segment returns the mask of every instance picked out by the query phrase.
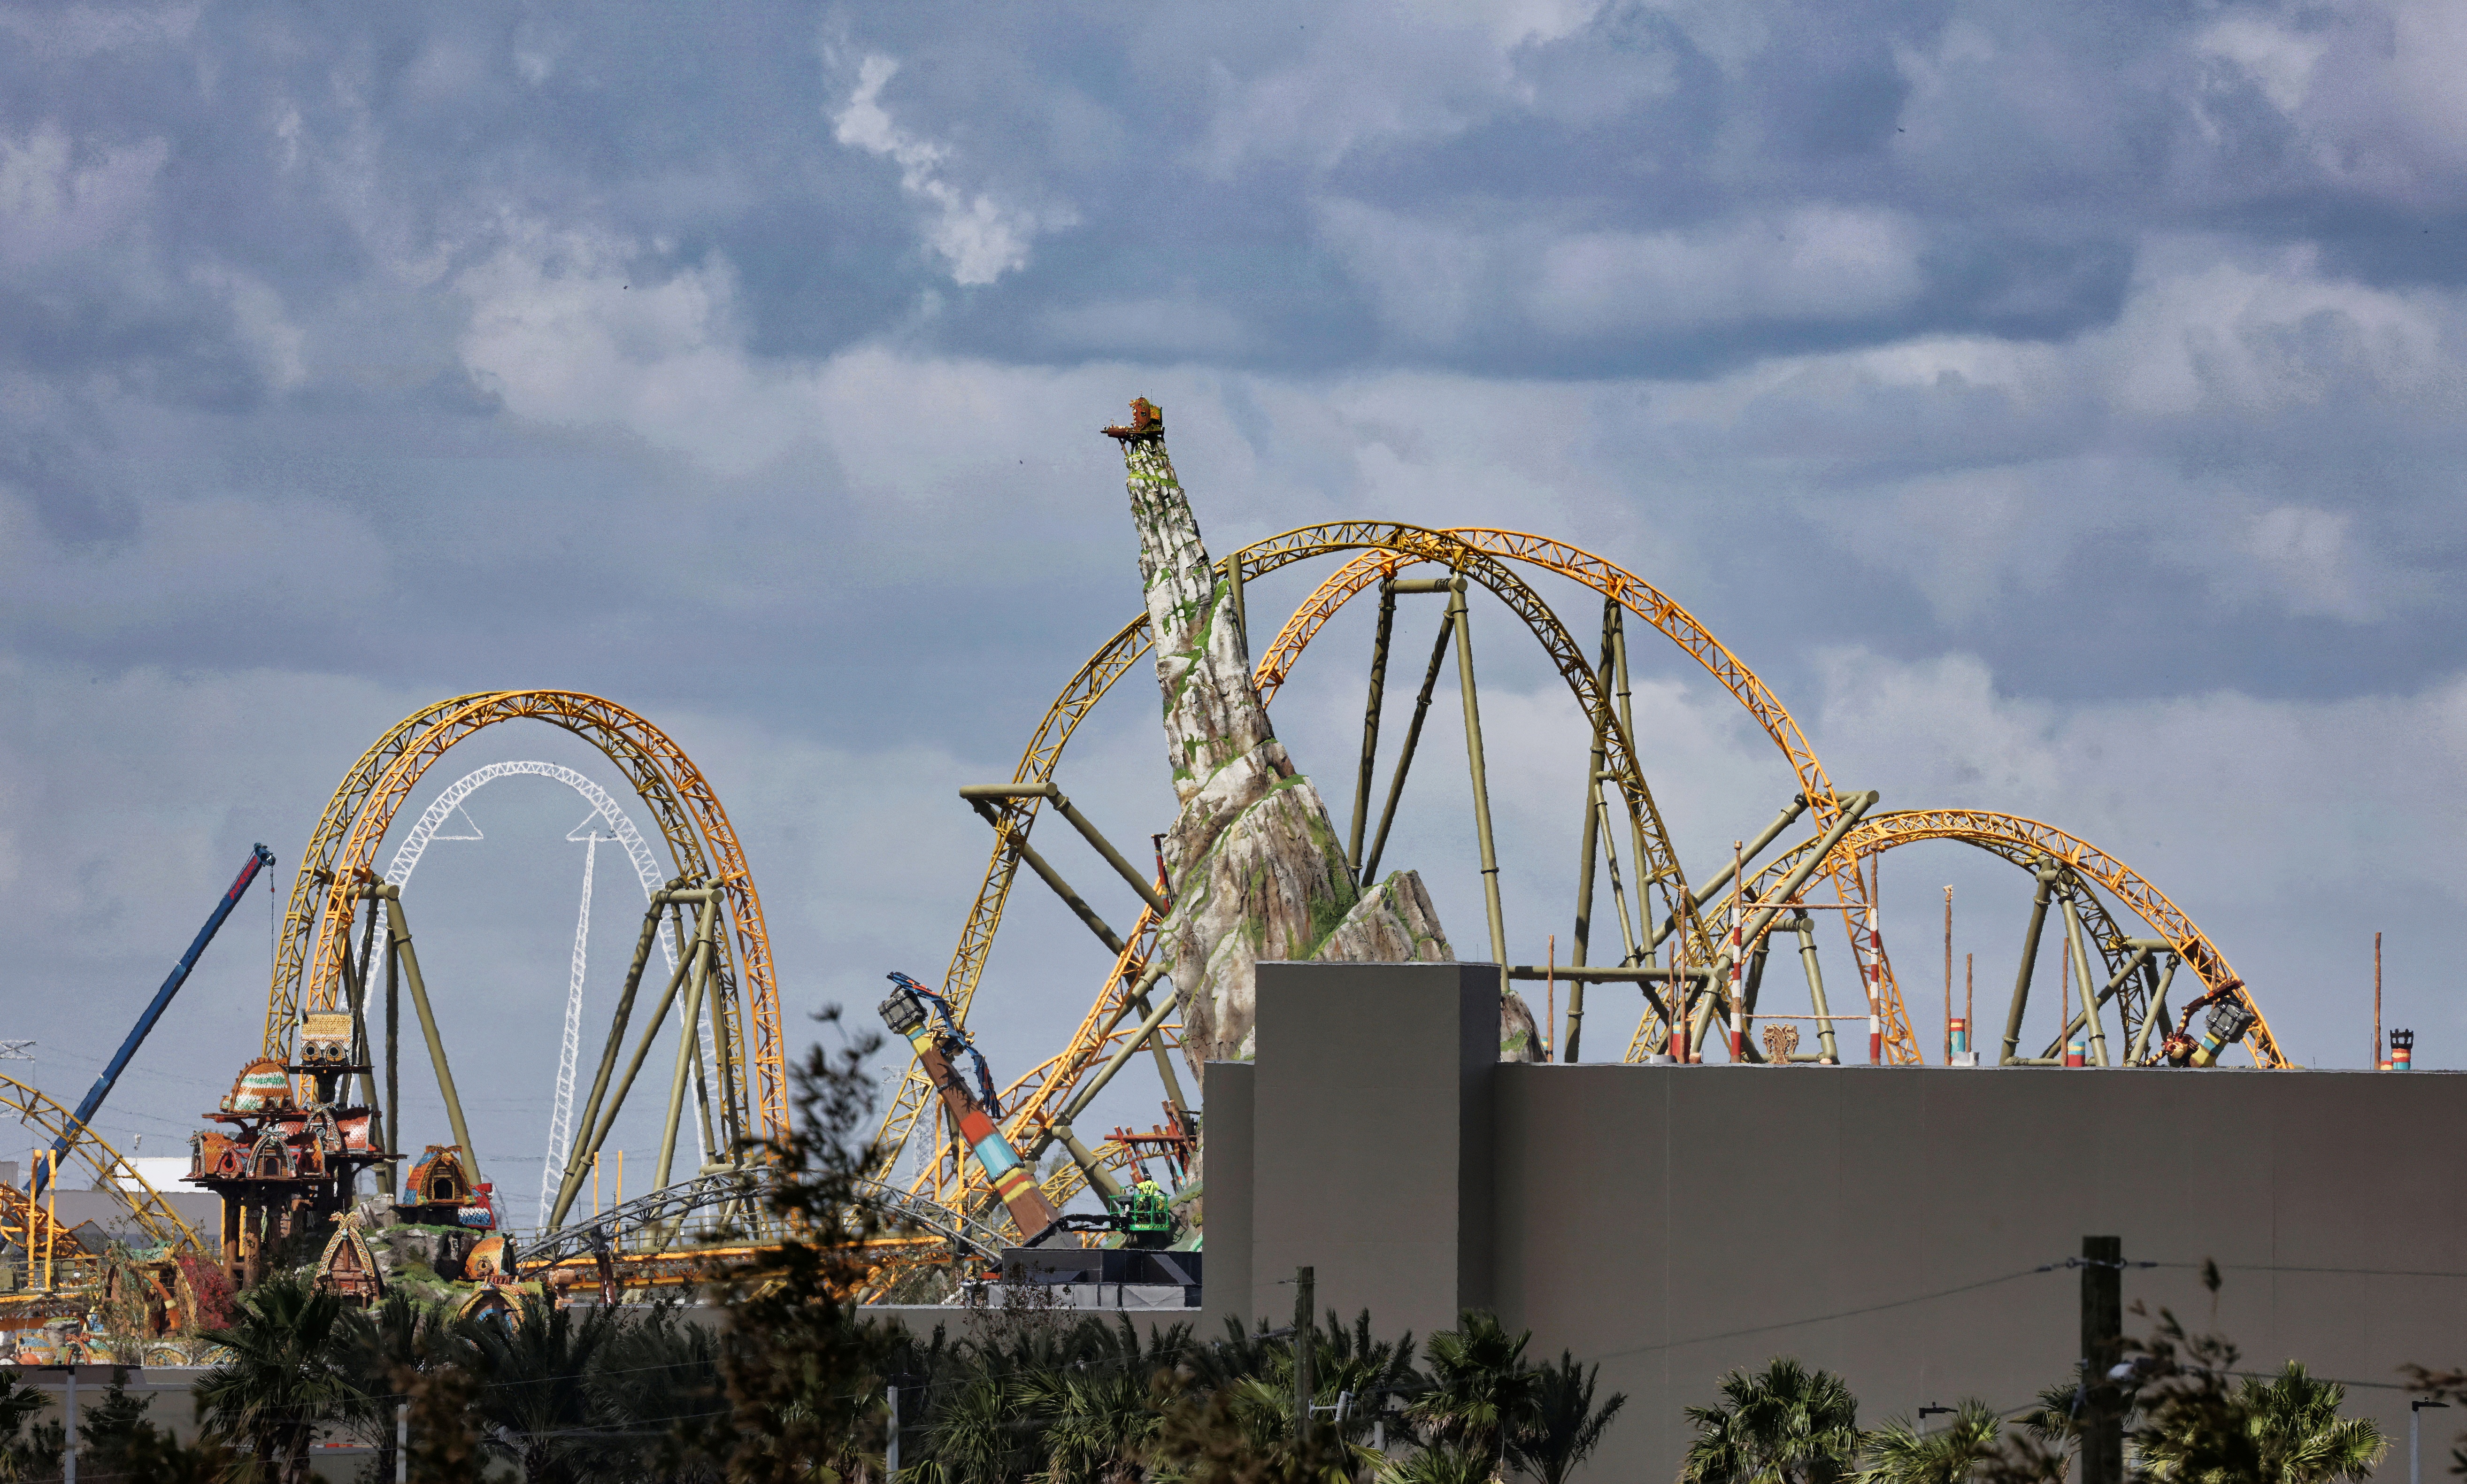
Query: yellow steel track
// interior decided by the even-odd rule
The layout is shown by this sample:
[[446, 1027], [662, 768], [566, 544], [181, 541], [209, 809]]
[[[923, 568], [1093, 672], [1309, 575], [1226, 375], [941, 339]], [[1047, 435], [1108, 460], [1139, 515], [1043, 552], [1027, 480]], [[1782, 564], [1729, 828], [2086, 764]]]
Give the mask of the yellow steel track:
[[[1243, 548], [1228, 560], [1239, 563], [1246, 583], [1293, 563], [1338, 552], [1361, 552], [1299, 608], [1256, 665], [1263, 702], [1273, 697], [1303, 647], [1342, 604], [1383, 573], [1414, 563], [1437, 562], [1485, 586], [1524, 620], [1561, 672], [1586, 715], [1604, 731], [1605, 771], [1616, 776], [1641, 855], [1640, 896], [1651, 886], [1674, 902], [1686, 891], [1684, 872], [1627, 738], [1581, 649], [1537, 594], [1502, 558], [1530, 562], [1602, 586], [1591, 576], [1603, 569], [1625, 580], [1614, 596], [1662, 626], [1682, 618], [1709, 644], [1711, 637], [1664, 597], [1656, 608], [1641, 596], [1654, 591], [1601, 559], [1561, 543], [1483, 530], [1440, 530], [1392, 522], [1340, 522], [1299, 528]], [[1049, 782], [1070, 737], [1088, 712], [1148, 649], [1147, 620], [1142, 616], [1116, 632], [1071, 679], [1041, 720], [1012, 776], [1015, 783]], [[998, 838], [942, 987], [963, 1020], [1000, 925], [1018, 863], [1015, 832], [1029, 829], [1039, 799], [1021, 799]], [[1063, 1053], [1041, 1068], [1032, 1099], [1006, 1124], [1015, 1135], [1026, 1132], [1093, 1067], [1102, 1052], [1100, 1029], [1116, 1023], [1121, 991], [1145, 965], [1141, 949], [1154, 926], [1144, 912], [1131, 946]], [[877, 1178], [888, 1178], [931, 1102], [931, 1089], [913, 1059], [877, 1136]], [[964, 1199], [972, 1180], [937, 1140], [938, 1157], [915, 1184], [946, 1203]], [[1689, 920], [1700, 964], [1712, 956], [1700, 922]], [[1754, 678], [1730, 661], [1728, 674]], [[1077, 1173], [1069, 1169], [1053, 1179], [1067, 1184]], [[1783, 711], [1790, 737], [1799, 735]]]
[[737, 1066], [749, 1068], [755, 1108], [748, 1127], [759, 1136], [785, 1137], [790, 1126], [776, 976], [762, 908], [735, 831], [708, 780], [675, 742], [643, 717], [605, 699], [557, 689], [470, 693], [435, 703], [401, 720], [365, 752], [337, 787], [302, 854], [288, 903], [269, 994], [263, 1040], [266, 1055], [288, 1061], [301, 1009], [331, 1009], [338, 1001], [356, 876], [370, 869], [396, 812], [426, 769], [455, 744], [490, 726], [520, 719], [546, 722], [581, 736], [616, 764], [655, 816], [680, 877], [714, 876], [727, 891], [736, 955], [721, 954], [712, 986]]
[[[1838, 844], [1828, 866], [1837, 873], [1854, 869], [1857, 861], [1903, 845], [1930, 840], [1956, 840], [1988, 849], [2026, 867], [2047, 862], [2105, 888], [2155, 932], [2211, 991], [2235, 986], [2230, 992], [2255, 1018], [2245, 1042], [2258, 1068], [2287, 1070], [2295, 1066], [2280, 1049], [2258, 1003], [2217, 948], [2184, 911], [2139, 873], [2108, 852], [2060, 828], [2022, 817], [1977, 809], [1921, 809], [1872, 815], [1861, 821]], [[1767, 891], [1814, 843], [1807, 842], [1786, 853], [1764, 870], [1756, 886]], [[2106, 951], [2121, 940], [2115, 928], [2085, 924]], [[2121, 967], [2111, 952], [2111, 967]]]
[[[71, 1159], [81, 1160], [100, 1180], [133, 1182], [133, 1191], [126, 1198], [140, 1228], [157, 1244], [204, 1252], [206, 1245], [133, 1165], [90, 1129], [78, 1125], [72, 1113], [41, 1091], [0, 1075], [0, 1110], [14, 1113], [21, 1122], [38, 1132], [45, 1146], [72, 1134], [64, 1165]], [[0, 1232], [25, 1233], [27, 1217], [25, 1193], [0, 1184]], [[37, 1214], [35, 1231], [38, 1241], [48, 1228], [49, 1215]], [[26, 1189], [32, 1190], [33, 1175], [29, 1171]]]

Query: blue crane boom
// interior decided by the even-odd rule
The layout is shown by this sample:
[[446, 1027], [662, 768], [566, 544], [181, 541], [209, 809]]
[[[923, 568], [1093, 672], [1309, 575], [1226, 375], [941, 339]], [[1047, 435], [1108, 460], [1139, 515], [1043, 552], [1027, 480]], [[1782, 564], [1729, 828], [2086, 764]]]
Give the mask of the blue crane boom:
[[29, 1189], [38, 1197], [47, 1183], [46, 1164], [56, 1168], [57, 1159], [66, 1156], [76, 1135], [87, 1127], [125, 1068], [189, 976], [201, 956], [260, 871], [275, 862], [273, 854], [261, 843], [256, 843], [234, 883], [220, 898], [210, 916], [74, 1113], [69, 1126], [52, 1146], [53, 1159], [37, 1162]]

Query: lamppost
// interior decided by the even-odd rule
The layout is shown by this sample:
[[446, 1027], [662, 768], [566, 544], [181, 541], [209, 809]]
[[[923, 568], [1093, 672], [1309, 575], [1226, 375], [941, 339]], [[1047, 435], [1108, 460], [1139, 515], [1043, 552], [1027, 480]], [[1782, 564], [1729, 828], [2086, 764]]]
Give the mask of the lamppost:
[[2448, 1404], [2429, 1399], [2417, 1398], [2410, 1401], [2410, 1484], [2421, 1484], [2420, 1470], [2420, 1411], [2427, 1408], [2447, 1409]]
[[1925, 1435], [1928, 1417], [1935, 1414], [1955, 1415], [1957, 1409], [1940, 1405], [1926, 1405], [1917, 1409], [1917, 1429], [1920, 1435]]

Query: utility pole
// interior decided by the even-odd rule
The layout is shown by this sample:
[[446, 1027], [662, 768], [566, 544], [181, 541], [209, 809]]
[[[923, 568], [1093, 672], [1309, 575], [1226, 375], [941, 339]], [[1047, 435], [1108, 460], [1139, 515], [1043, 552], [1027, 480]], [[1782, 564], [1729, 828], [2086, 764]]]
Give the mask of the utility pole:
[[1298, 1450], [1306, 1445], [1315, 1387], [1312, 1323], [1315, 1299], [1314, 1269], [1309, 1266], [1298, 1267], [1296, 1279], [1297, 1296], [1292, 1340], [1295, 1358], [1295, 1437]]
[[2079, 1449], [2079, 1484], [2123, 1484], [2123, 1416], [2109, 1373], [2121, 1357], [2121, 1238], [2085, 1235], [2082, 1251], [2080, 1315], [2082, 1362]]

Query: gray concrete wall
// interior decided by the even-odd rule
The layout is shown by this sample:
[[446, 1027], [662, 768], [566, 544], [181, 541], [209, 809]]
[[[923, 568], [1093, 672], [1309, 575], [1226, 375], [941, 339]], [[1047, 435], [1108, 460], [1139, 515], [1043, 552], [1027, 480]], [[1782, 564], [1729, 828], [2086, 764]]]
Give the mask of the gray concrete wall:
[[[2467, 1109], [2467, 1077], [2417, 1074], [1598, 1066], [1502, 1068], [1497, 1084], [1501, 1160], [1498, 1291], [1503, 1317], [1603, 1366], [1604, 1384], [1629, 1393], [1632, 1410], [1599, 1476], [1673, 1470], [1688, 1436], [1681, 1408], [1711, 1400], [1722, 1372], [1788, 1353], [1845, 1374], [1871, 1422], [1973, 1395], [2008, 1409], [2066, 1374], [2078, 1348], [2078, 1271], [2032, 1271], [2078, 1254], [2083, 1234], [2120, 1235], [2127, 1259], [2167, 1265], [2126, 1271], [2124, 1296], [2229, 1336], [2257, 1369], [2299, 1358], [2320, 1375], [2382, 1384], [2351, 1390], [2350, 1414], [2373, 1416], [2403, 1446], [2407, 1411], [2397, 1367], [2467, 1363], [2467, 1150], [2443, 1135]], [[2226, 1270], [2215, 1311], [2197, 1270], [2206, 1258]]]
[[1257, 967], [1258, 1021], [1252, 1124], [1251, 1303], [1281, 1325], [1293, 1313], [1295, 1268], [1314, 1266], [1319, 1309], [1350, 1314], [1366, 1306], [1390, 1326], [1421, 1334], [1451, 1322], [1461, 1308], [1490, 1303], [1491, 1191], [1490, 1106], [1499, 1018], [1496, 970], [1453, 964], [1366, 965], [1271, 963]]
[[1223, 1333], [1227, 1318], [1238, 1318], [1246, 1329], [1260, 1311], [1254, 1306], [1252, 1228], [1254, 1204], [1252, 1146], [1255, 1102], [1255, 1063], [1213, 1062], [1206, 1065], [1203, 1085], [1206, 1154], [1202, 1216], [1206, 1236], [1203, 1335], [1211, 1339]]
[[[2128, 1260], [2164, 1264], [2125, 1273], [2124, 1295], [2230, 1336], [2256, 1369], [2301, 1358], [2320, 1375], [2355, 1382], [2348, 1411], [2377, 1419], [2395, 1442], [2383, 1476], [2403, 1477], [2407, 1410], [2397, 1367], [2467, 1365], [2467, 1149], [2454, 1135], [2467, 1113], [2467, 1075], [2415, 1073], [1497, 1065], [1491, 971], [1453, 966], [1269, 965], [1260, 966], [1258, 1043], [1247, 1143], [1212, 1107], [1207, 1124], [1211, 1287], [1239, 1208], [1221, 1187], [1250, 1164], [1253, 1308], [1284, 1322], [1295, 1264], [1316, 1266], [1323, 1302], [1421, 1336], [1461, 1304], [1487, 1303], [1549, 1356], [1571, 1350], [1631, 1400], [1589, 1478], [1669, 1477], [1687, 1440], [1683, 1407], [1713, 1400], [1723, 1372], [1790, 1354], [1845, 1376], [1868, 1423], [1976, 1395], [2005, 1410], [2068, 1374], [2078, 1338], [2078, 1272], [2061, 1268], [2088, 1233], [2119, 1235]], [[2431, 1413], [2426, 1451], [2442, 1460], [2456, 1420]], [[2216, 1306], [2198, 1280], [2206, 1257], [2226, 1270]]]

